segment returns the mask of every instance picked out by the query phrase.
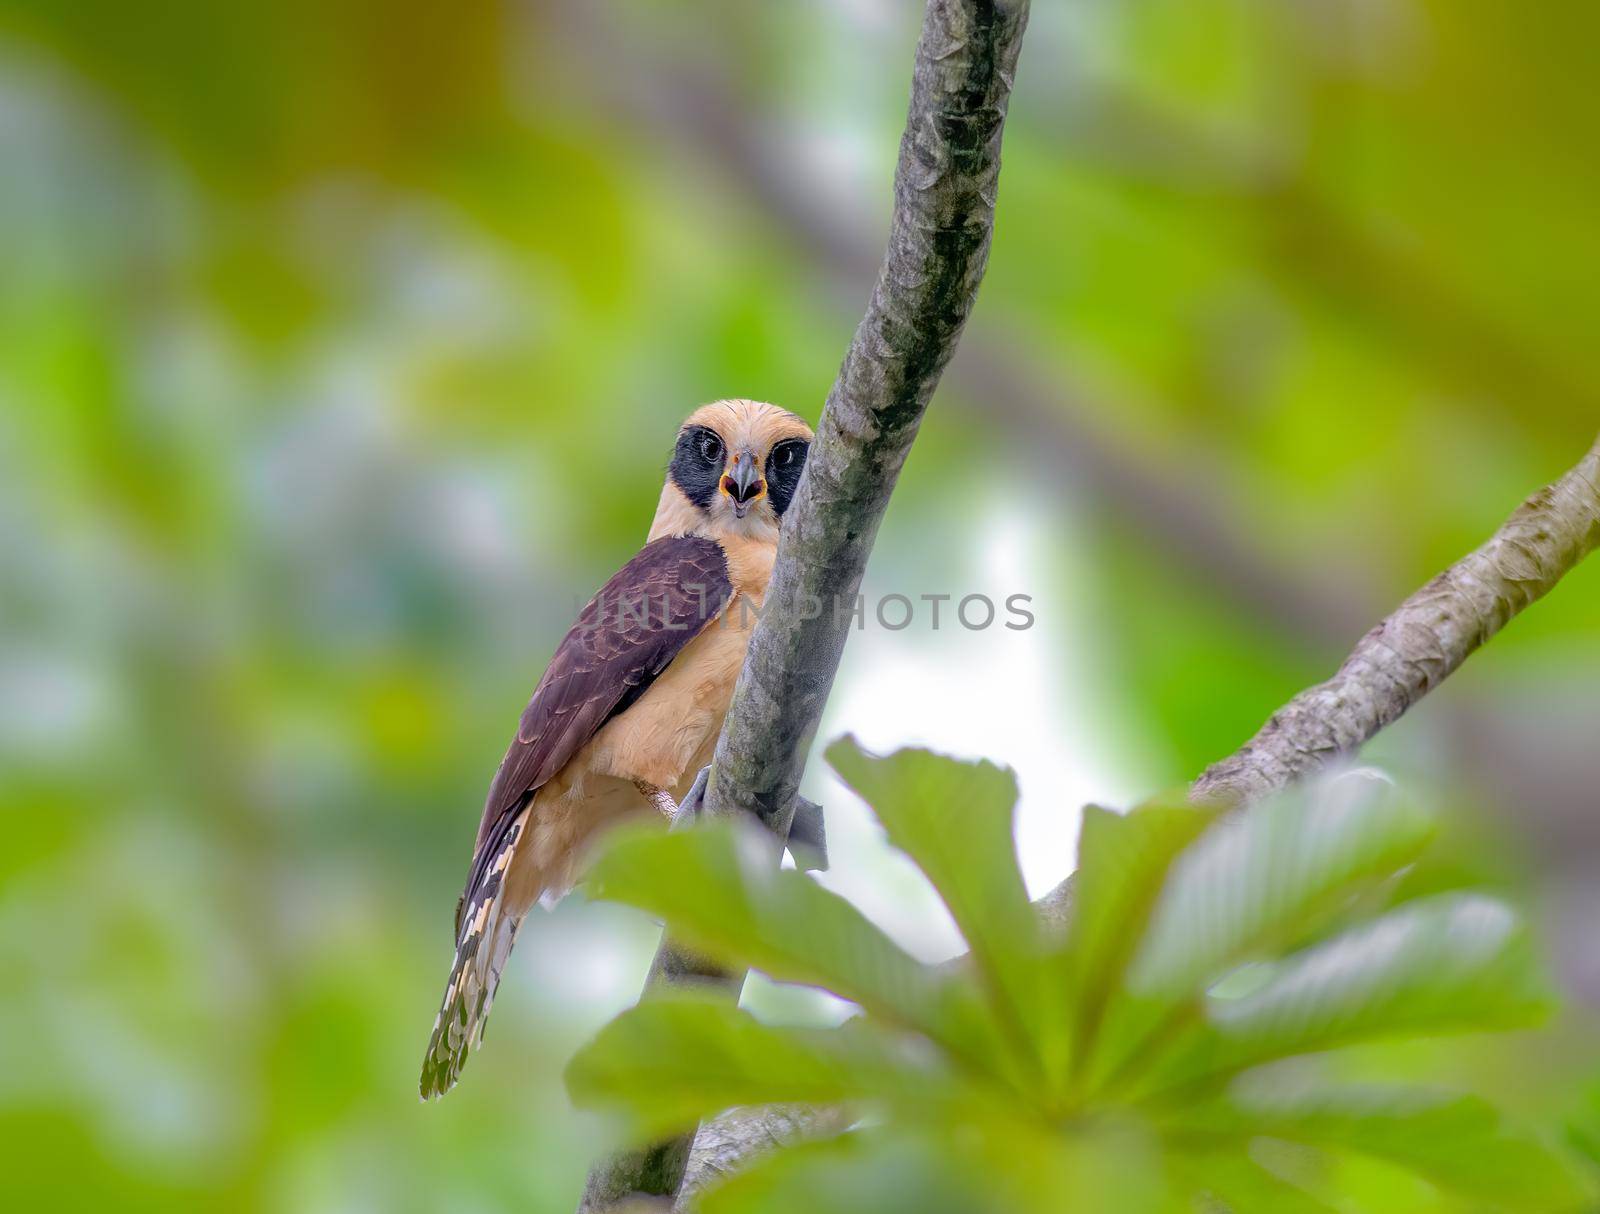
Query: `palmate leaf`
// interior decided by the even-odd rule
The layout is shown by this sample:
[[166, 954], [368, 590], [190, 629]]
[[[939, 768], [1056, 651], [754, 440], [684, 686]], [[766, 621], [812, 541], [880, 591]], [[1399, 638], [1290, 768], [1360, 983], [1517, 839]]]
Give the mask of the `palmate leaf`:
[[1373, 770], [1359, 770], [1277, 799], [1217, 825], [1183, 855], [1173, 870], [1129, 976], [1129, 988], [1141, 995], [1176, 1001], [1191, 997], [1240, 961], [1297, 938], [1320, 914], [1342, 903], [1353, 892], [1391, 875], [1417, 858], [1433, 834], [1431, 819], [1399, 798], [1391, 781]]
[[1335, 1214], [1334, 1208], [1297, 1186], [1276, 1175], [1252, 1159], [1242, 1142], [1226, 1142], [1206, 1151], [1174, 1151], [1170, 1164], [1173, 1184], [1178, 1191], [1207, 1196], [1213, 1199], [1211, 1203], [1198, 1205], [1199, 1209], [1220, 1210], [1224, 1214]]
[[641, 1139], [691, 1128], [700, 1120], [734, 1106], [780, 1103], [836, 1103], [860, 1099], [891, 1103], [932, 1114], [968, 1104], [968, 1096], [935, 1059], [912, 1057], [902, 1041], [855, 1020], [829, 1030], [770, 1026], [724, 1000], [676, 992], [648, 999], [617, 1017], [573, 1057], [566, 1071], [566, 1086], [575, 1105], [623, 1113], [632, 1134]]
[[987, 762], [964, 762], [916, 749], [902, 749], [887, 757], [872, 757], [847, 736], [828, 747], [825, 756], [838, 775], [869, 804], [894, 846], [908, 854], [936, 888], [970, 948], [974, 966], [994, 1002], [997, 1017], [1011, 1029], [1024, 1053], [1036, 1055], [1051, 1007], [1041, 996], [1041, 928], [1028, 899], [1015, 856], [1012, 820], [1017, 791], [1014, 774]]
[[694, 1203], [697, 1214], [1015, 1214], [992, 1189], [927, 1137], [880, 1132], [851, 1133], [823, 1141], [805, 1142], [762, 1159], [708, 1191]]
[[1166, 1090], [1220, 1077], [1274, 1059], [1398, 1035], [1517, 1027], [1537, 1021], [1551, 1006], [1525, 928], [1506, 905], [1477, 895], [1447, 895], [1403, 905], [1378, 919], [1297, 954], [1273, 968], [1258, 989], [1235, 998], [1207, 997], [1204, 1022], [1187, 1031], [1172, 1050], [1133, 1085], [1137, 1091]]
[[1179, 795], [1137, 807], [1124, 815], [1092, 806], [1083, 811], [1074, 910], [1067, 938], [1050, 963], [1050, 983], [1071, 998], [1051, 1051], [1052, 1074], [1059, 1077], [1061, 1064], [1070, 1057], [1075, 1072], [1081, 1076], [1089, 1070], [1096, 1037], [1108, 1009], [1122, 985], [1124, 973], [1175, 860], [1213, 820], [1213, 813], [1194, 807]]
[[1401, 1165], [1441, 1186], [1498, 1206], [1520, 1210], [1573, 1210], [1593, 1199], [1593, 1184], [1570, 1161], [1478, 1098], [1410, 1089], [1291, 1084], [1276, 1077], [1251, 1077], [1241, 1082], [1223, 1099], [1186, 1106], [1169, 1124], [1191, 1127], [1209, 1136], [1234, 1135], [1243, 1140], [1264, 1135], [1327, 1150], [1355, 1152]]
[[681, 1128], [733, 1104], [834, 1103], [873, 1115], [838, 1141], [781, 1152], [702, 1200], [713, 1214], [794, 1208], [1052, 1211], [1059, 1209], [1289, 1211], [1359, 1208], [1413, 1210], [1455, 1186], [1469, 1202], [1534, 1211], [1569, 1209], [1589, 1195], [1588, 1180], [1557, 1153], [1468, 1098], [1286, 1087], [1272, 1062], [1382, 1038], [1524, 1025], [1548, 1006], [1524, 927], [1504, 904], [1459, 892], [1401, 904], [1375, 919], [1361, 917], [1426, 844], [1430, 823], [1370, 775], [1358, 774], [1224, 818], [1175, 798], [1119, 815], [1093, 809], [1085, 813], [1074, 919], [1061, 937], [1039, 930], [1027, 905], [1010, 838], [1014, 783], [1002, 770], [911, 751], [877, 760], [844, 743], [829, 756], [937, 887], [974, 951], [970, 966], [935, 969], [918, 964], [850, 906], [799, 873], [776, 871], [769, 843], [744, 840], [726, 827], [621, 840], [595, 867], [592, 890], [656, 912], [688, 943], [732, 963], [750, 962], [779, 979], [819, 984], [860, 1003], [865, 1016], [837, 1030], [773, 1029], [722, 1003], [651, 1001], [620, 1018], [575, 1060], [568, 1079], [575, 1101], [628, 1113], [638, 1134]]
[[916, 1124], [866, 1122], [830, 1141], [812, 1143], [772, 1156], [702, 1195], [694, 1208], [704, 1214], [768, 1214], [791, 1209], [806, 1214], [941, 1210], [964, 1214], [1115, 1210], [1115, 1214], [1194, 1214], [1189, 1202], [1174, 1202], [1162, 1172], [1159, 1146], [1140, 1127], [1097, 1125], [1068, 1138], [1035, 1121], [1007, 1119], [1001, 1109], [985, 1118], [968, 1109], [961, 1114], [960, 1132], [926, 1119]]
[[618, 834], [592, 866], [586, 886], [593, 897], [626, 902], [662, 918], [681, 940], [722, 962], [756, 967], [778, 980], [819, 985], [891, 1022], [928, 1033], [960, 1052], [976, 1051], [985, 1032], [976, 1009], [958, 999], [950, 980], [909, 956], [848, 901], [826, 890], [802, 872], [778, 869], [765, 840], [731, 823], [715, 823], [687, 831], [664, 833], [657, 831]]
[[1390, 780], [1366, 769], [1287, 794], [1214, 824], [1174, 862], [1110, 1016], [1112, 1024], [1100, 1044], [1093, 1077], [1101, 1081], [1126, 1065], [1130, 1054], [1177, 1019], [1196, 1014], [1206, 988], [1241, 961], [1271, 955], [1274, 949], [1297, 939], [1329, 913], [1415, 859], [1433, 835], [1428, 817], [1399, 799]]

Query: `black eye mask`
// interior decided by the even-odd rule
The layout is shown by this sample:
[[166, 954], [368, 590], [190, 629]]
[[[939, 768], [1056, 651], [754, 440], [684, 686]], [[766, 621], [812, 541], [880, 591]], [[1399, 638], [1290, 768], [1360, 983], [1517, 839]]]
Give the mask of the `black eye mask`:
[[804, 439], [788, 439], [775, 445], [766, 462], [765, 475], [768, 487], [768, 496], [775, 514], [781, 517], [789, 506], [805, 465], [809, 444]]
[[717, 493], [724, 466], [724, 452], [721, 440], [709, 427], [695, 425], [685, 428], [679, 435], [669, 470], [670, 478], [691, 502], [702, 510], [708, 508]]

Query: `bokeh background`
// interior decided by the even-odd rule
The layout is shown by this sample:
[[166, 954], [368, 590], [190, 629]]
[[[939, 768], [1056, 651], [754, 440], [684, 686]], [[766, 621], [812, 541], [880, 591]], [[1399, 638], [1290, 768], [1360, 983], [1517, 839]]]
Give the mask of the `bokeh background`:
[[[869, 289], [881, 245], [920, 7], [914, 0], [235, 3], [2, 0], [0, 21], [0, 1184], [17, 1208], [300, 1211], [569, 1210], [605, 1128], [568, 1108], [559, 1073], [572, 1048], [634, 997], [654, 939], [643, 919], [578, 897], [530, 923], [502, 991], [487, 1049], [441, 1105], [418, 1104], [415, 1076], [450, 954], [450, 922], [483, 792], [529, 690], [576, 608], [642, 541], [676, 424], [698, 401], [749, 394], [816, 416]], [[1185, 780], [1244, 740], [1279, 701], [1328, 673], [1363, 629], [1581, 455], [1600, 419], [1600, 177], [1595, 6], [1432, 0], [1036, 0], [1008, 129], [998, 233], [977, 316], [931, 413], [875, 553], [869, 593], [1032, 595], [1033, 629], [867, 628], [850, 643], [823, 736], [850, 730], [880, 749], [917, 741], [1014, 764], [1023, 784], [1020, 855], [1036, 891], [1070, 870], [1078, 805], [1125, 802]], [[1432, 880], [1504, 886], [1537, 915], [1568, 1009], [1550, 1028], [1503, 1041], [1415, 1047], [1392, 1065], [1469, 1083], [1583, 1141], [1598, 1130], [1600, 950], [1600, 563], [1578, 571], [1371, 751], [1453, 822]], [[807, 789], [827, 804], [836, 866], [828, 878], [925, 957], [956, 947], [940, 908], [817, 764]], [[807, 993], [756, 986], [750, 996], [776, 1015], [829, 1015]]]

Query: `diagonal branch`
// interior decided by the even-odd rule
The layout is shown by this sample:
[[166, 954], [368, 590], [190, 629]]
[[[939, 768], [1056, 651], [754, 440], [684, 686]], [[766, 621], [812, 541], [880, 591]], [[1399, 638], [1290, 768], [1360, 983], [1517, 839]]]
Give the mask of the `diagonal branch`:
[[[779, 840], [787, 838], [803, 765], [854, 619], [852, 611], [876, 533], [931, 396], [973, 307], [990, 247], [1005, 113], [1028, 11], [1028, 0], [929, 0], [914, 63], [910, 106], [895, 177], [895, 200], [889, 242], [871, 298], [828, 398], [796, 497], [785, 517], [777, 562], [718, 745], [703, 808], [710, 817], [754, 812]], [[604, 1162], [592, 1171], [579, 1211], [605, 1210], [635, 1194], [662, 1196], [676, 1193], [686, 1167], [692, 1135]], [[650, 982], [719, 978], [718, 974], [667, 938], [658, 952]]]
[[972, 308], [987, 260], [998, 180], [1003, 119], [1027, 10], [1026, 0], [930, 0], [917, 54], [910, 111], [900, 151], [889, 245], [873, 294], [824, 409], [797, 500], [785, 519], [780, 556], [769, 587], [766, 612], [751, 645], [715, 759], [708, 805], [711, 809], [747, 808], [774, 826], [793, 803], [806, 750], [838, 667], [873, 540], [930, 398]]
[[1487, 542], [1430, 581], [1363, 637], [1332, 679], [1302, 692], [1277, 712], [1242, 750], [1205, 771], [1191, 790], [1195, 799], [1241, 802], [1257, 799], [1349, 753], [1395, 720], [1519, 613], [1545, 594], [1600, 543], [1600, 442], [1599, 438], [1583, 460], [1566, 475], [1527, 498]]
[[[1549, 591], [1600, 544], [1600, 440], [1566, 475], [1530, 496], [1483, 545], [1433, 579], [1363, 637], [1332, 679], [1302, 692], [1275, 714], [1249, 744], [1203, 773], [1190, 790], [1192, 799], [1242, 804], [1265, 797], [1351, 753], [1434, 688], [1515, 616]], [[682, 1191], [686, 1197], [781, 1142], [838, 1131], [838, 1117], [830, 1110], [785, 1110], [734, 1109], [708, 1123], [695, 1143]], [[1048, 922], [1060, 924], [1070, 915], [1074, 881], [1069, 877], [1034, 904]]]

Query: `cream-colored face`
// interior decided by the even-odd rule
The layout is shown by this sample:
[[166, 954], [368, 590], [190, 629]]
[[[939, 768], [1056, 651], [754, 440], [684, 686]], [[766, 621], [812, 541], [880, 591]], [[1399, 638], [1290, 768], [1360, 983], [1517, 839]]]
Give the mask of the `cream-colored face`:
[[776, 539], [779, 520], [794, 494], [813, 434], [809, 426], [796, 415], [767, 403], [738, 399], [714, 402], [697, 409], [680, 428], [651, 539], [667, 534], [744, 535]]

